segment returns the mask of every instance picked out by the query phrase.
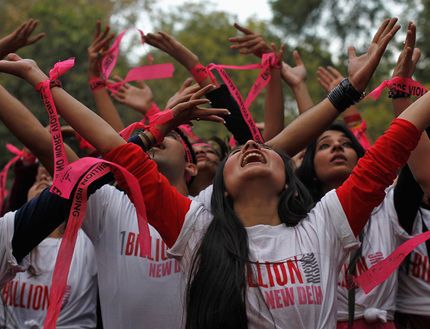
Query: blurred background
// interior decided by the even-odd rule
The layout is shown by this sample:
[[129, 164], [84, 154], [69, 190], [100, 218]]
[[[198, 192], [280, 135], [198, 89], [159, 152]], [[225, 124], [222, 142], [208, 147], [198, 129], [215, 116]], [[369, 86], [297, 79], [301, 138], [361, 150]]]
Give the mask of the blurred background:
[[[203, 64], [215, 63], [239, 65], [259, 62], [256, 57], [240, 55], [229, 47], [228, 37], [237, 35], [232, 23], [237, 22], [265, 36], [268, 41], [287, 45], [284, 60], [293, 65], [291, 51], [299, 49], [308, 71], [308, 86], [315, 103], [327, 95], [318, 84], [315, 73], [318, 66], [334, 65], [345, 75], [347, 46], [354, 45], [358, 53], [367, 47], [376, 28], [385, 17], [397, 16], [403, 28], [410, 20], [417, 23], [417, 45], [422, 51], [422, 56], [414, 78], [425, 85], [430, 79], [430, 69], [426, 70], [430, 45], [425, 39], [430, 26], [427, 22], [430, 12], [430, 0], [407, 1], [375, 0], [364, 1], [354, 0], [280, 0], [242, 1], [226, 0], [214, 2], [207, 1], [141, 0], [33, 0], [20, 1], [0, 1], [0, 32], [2, 37], [12, 31], [29, 17], [39, 20], [39, 25], [35, 33], [44, 32], [48, 35], [39, 42], [20, 51], [19, 56], [35, 59], [43, 70], [48, 71], [55, 62], [71, 57], [76, 57], [76, 66], [62, 78], [64, 88], [75, 97], [91, 108], [94, 104], [87, 82], [87, 48], [91, 42], [97, 20], [107, 23], [117, 32], [130, 29], [121, 47], [120, 58], [114, 73], [124, 76], [131, 67], [145, 64], [150, 53], [154, 58], [154, 63], [172, 62], [176, 68], [174, 78], [147, 82], [153, 91], [156, 103], [162, 108], [188, 75], [186, 71], [172, 59], [147, 45], [141, 45], [134, 26], [146, 32], [165, 31], [173, 35], [198, 55]], [[387, 97], [381, 97], [378, 102], [366, 100], [358, 105], [367, 123], [370, 136], [374, 139], [387, 127], [392, 118], [391, 106]], [[47, 124], [47, 116], [42, 106], [38, 93], [20, 79], [0, 74], [0, 83], [32, 110], [43, 124]], [[372, 89], [385, 79], [389, 79], [407, 30], [402, 28], [390, 45], [368, 89]], [[230, 73], [245, 98], [257, 75], [257, 71], [238, 71]], [[0, 122], [0, 168], [12, 157], [3, 146], [8, 142], [21, 146]], [[222, 126], [199, 122], [194, 128], [197, 133], [204, 137], [227, 134]], [[296, 106], [289, 90], [285, 84], [285, 111], [287, 124], [297, 115]], [[262, 121], [264, 98], [261, 94], [250, 108], [255, 121]], [[126, 125], [140, 119], [139, 114], [116, 103]]]

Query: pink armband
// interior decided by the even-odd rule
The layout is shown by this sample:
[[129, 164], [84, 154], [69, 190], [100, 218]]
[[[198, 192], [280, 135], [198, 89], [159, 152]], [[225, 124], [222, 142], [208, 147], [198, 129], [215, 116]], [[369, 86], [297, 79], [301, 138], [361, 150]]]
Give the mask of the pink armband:
[[92, 91], [94, 92], [95, 91], [106, 88], [106, 81], [102, 79], [97, 77], [92, 77], [94, 78], [89, 79], [89, 86], [91, 90]]
[[199, 63], [189, 70], [191, 71], [190, 72], [197, 83], [201, 83], [208, 78], [210, 78], [212, 82], [212, 83], [216, 84], [216, 79], [212, 72], [200, 63]]
[[406, 94], [418, 97], [420, 97], [426, 93], [427, 89], [422, 85], [418, 82], [410, 78], [396, 77], [384, 81], [368, 95], [368, 96], [376, 100], [379, 98], [384, 88], [394, 89], [405, 93]]

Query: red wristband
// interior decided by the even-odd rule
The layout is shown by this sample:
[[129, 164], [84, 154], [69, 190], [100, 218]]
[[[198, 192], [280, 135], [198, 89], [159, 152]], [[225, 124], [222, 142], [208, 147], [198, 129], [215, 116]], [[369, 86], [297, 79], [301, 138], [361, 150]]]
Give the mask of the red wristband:
[[96, 78], [93, 78], [89, 79], [89, 84], [91, 91], [95, 91], [106, 88], [106, 81], [100, 78], [94, 77]]
[[202, 82], [206, 79], [209, 78], [211, 79], [212, 83], [216, 84], [216, 79], [214, 75], [204, 66], [200, 63], [199, 63], [189, 70], [191, 71], [190, 72], [194, 78], [196, 82], [200, 84]]

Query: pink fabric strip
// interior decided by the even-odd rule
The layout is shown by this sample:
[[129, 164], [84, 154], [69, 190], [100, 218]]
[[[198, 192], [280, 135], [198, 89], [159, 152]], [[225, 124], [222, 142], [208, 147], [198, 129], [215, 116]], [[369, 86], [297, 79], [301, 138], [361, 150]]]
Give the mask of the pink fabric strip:
[[[85, 214], [87, 203], [87, 187], [94, 181], [113, 169], [124, 178], [127, 184], [127, 192], [136, 209], [139, 231], [142, 237], [140, 240], [140, 245], [143, 255], [150, 256], [150, 236], [143, 197], [140, 191], [139, 183], [135, 177], [124, 168], [116, 164], [104, 160], [92, 158], [83, 158], [71, 164], [66, 169], [65, 175], [69, 178], [63, 177], [59, 180], [54, 181], [54, 188], [64, 194], [63, 189], [68, 190], [67, 184], [74, 186], [78, 184], [74, 195], [65, 233], [63, 236], [60, 248], [58, 254], [52, 280], [47, 316], [44, 325], [44, 329], [54, 329], [60, 312], [74, 249], [79, 228], [81, 227]], [[74, 177], [73, 181], [69, 177]]]
[[147, 112], [145, 116], [144, 120], [147, 119], [150, 124], [153, 120], [154, 115], [161, 111], [155, 102], [152, 102], [151, 106]]
[[50, 129], [53, 141], [54, 167], [54, 179], [61, 175], [68, 163], [63, 141], [60, 124], [57, 112], [50, 88], [50, 81], [57, 79], [71, 68], [74, 66], [74, 59], [69, 59], [64, 61], [56, 63], [49, 73], [49, 79], [38, 84], [36, 88], [41, 94], [43, 103], [49, 115]]
[[[279, 67], [279, 61], [274, 53], [270, 53], [266, 54], [263, 54], [261, 64], [253, 64], [241, 66], [221, 65], [210, 64], [208, 67], [209, 70], [216, 69], [227, 86], [230, 92], [240, 107], [242, 115], [250, 130], [255, 141], [263, 143], [264, 141], [250, 114], [249, 109], [252, 103], [255, 99], [267, 85], [271, 78], [271, 74], [270, 69], [273, 67]], [[231, 79], [223, 69], [243, 70], [260, 69], [260, 72], [256, 80], [252, 86], [244, 103], [237, 87], [235, 85]]]
[[407, 255], [419, 245], [430, 239], [430, 231], [426, 232], [413, 237], [401, 245], [386, 258], [373, 266], [363, 273], [354, 279], [354, 282], [363, 289], [366, 294], [373, 290], [378, 285], [384, 281], [399, 267]]
[[[54, 329], [60, 311], [73, 253], [78, 231], [82, 224], [87, 204], [87, 189], [91, 182], [104, 175], [110, 170], [108, 166], [113, 167], [115, 174], [119, 174], [123, 177], [127, 184], [126, 188], [136, 209], [139, 231], [142, 237], [140, 244], [143, 255], [150, 255], [150, 236], [143, 197], [137, 179], [123, 167], [100, 159], [90, 158], [83, 158], [67, 166], [67, 160], [57, 113], [49, 86], [49, 79], [36, 86], [41, 90], [43, 100], [50, 117], [50, 129], [52, 136], [54, 151], [55, 170], [54, 181], [50, 191], [62, 197], [69, 199], [73, 190], [77, 187], [73, 196], [73, 201], [65, 233], [63, 237], [57, 258], [52, 281], [48, 311], [44, 325], [44, 329]], [[56, 64], [50, 72], [50, 79], [56, 79], [73, 66], [73, 61], [68, 60]], [[65, 168], [58, 168], [60, 159]]]
[[102, 65], [102, 69], [103, 79], [108, 80], [117, 62], [117, 61], [119, 54], [120, 49], [119, 47], [122, 39], [127, 30], [124, 31], [118, 34], [112, 45], [104, 57], [103, 56], [101, 67]]
[[220, 75], [222, 79], [226, 85], [230, 93], [237, 103], [240, 109], [242, 116], [251, 132], [253, 138], [256, 142], [263, 143], [264, 141], [249, 111], [244, 102], [239, 90], [226, 72], [223, 68], [224, 67], [219, 65], [213, 64], [209, 64], [208, 69], [211, 70], [215, 69]]
[[[105, 86], [115, 94], [122, 85], [128, 82], [139, 80], [145, 80], [169, 78], [173, 76], [174, 68], [173, 64], [169, 63], [149, 65], [132, 68], [128, 73], [123, 81], [112, 83], [108, 83], [107, 81], [116, 65], [119, 56], [120, 48], [120, 44], [127, 30], [126, 30], [118, 34], [111, 47], [103, 58], [102, 61], [102, 73], [103, 79], [107, 82]], [[138, 28], [142, 44], [144, 44], [144, 32]]]
[[133, 123], [124, 129], [119, 133], [123, 139], [127, 141], [135, 130], [140, 129], [144, 130], [148, 128], [148, 125], [140, 121], [138, 122]]
[[366, 135], [367, 127], [366, 122], [363, 120], [361, 120], [361, 122], [359, 126], [351, 129], [352, 132], [357, 139], [365, 150], [372, 146], [371, 145]]
[[382, 92], [384, 88], [395, 89], [406, 93], [413, 96], [420, 97], [426, 93], [427, 89], [422, 85], [418, 82], [409, 78], [395, 77], [390, 80], [386, 80], [384, 81], [370, 93], [369, 93], [368, 97], [370, 97], [376, 100], [380, 97]]
[[161, 79], [170, 78], [173, 76], [174, 68], [173, 64], [169, 63], [163, 64], [157, 64], [137, 67], [130, 70], [124, 80], [114, 83], [107, 83], [107, 88], [113, 92], [117, 92], [119, 88], [123, 85], [128, 82], [139, 80], [144, 80]]
[[3, 209], [4, 205], [5, 199], [6, 198], [8, 194], [7, 187], [7, 179], [9, 170], [20, 158], [24, 156], [25, 152], [20, 150], [14, 146], [10, 144], [6, 144], [6, 148], [12, 153], [16, 155], [16, 156], [9, 160], [5, 166], [0, 172], [0, 211], [5, 210]]

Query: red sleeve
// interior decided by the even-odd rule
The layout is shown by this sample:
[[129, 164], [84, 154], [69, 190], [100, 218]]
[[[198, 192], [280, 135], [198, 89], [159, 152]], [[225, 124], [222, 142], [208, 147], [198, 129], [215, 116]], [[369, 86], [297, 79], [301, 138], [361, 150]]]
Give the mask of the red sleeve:
[[381, 204], [385, 196], [385, 190], [389, 185], [393, 183], [398, 171], [407, 161], [411, 152], [416, 146], [420, 138], [421, 134], [415, 126], [408, 121], [401, 119], [395, 119], [388, 130], [380, 137], [372, 147], [368, 149], [364, 157], [360, 159], [349, 177], [336, 191], [338, 197], [354, 234], [357, 235], [364, 227], [373, 209], [380, 204]]
[[145, 202], [147, 213], [148, 221], [160, 234], [164, 241], [169, 247], [173, 246], [180, 232], [187, 212], [192, 201], [178, 192], [169, 182], [166, 177], [159, 173], [157, 166], [140, 147], [132, 143], [128, 143], [118, 147], [103, 156], [105, 159], [118, 164], [124, 167], [129, 171], [138, 179]]

